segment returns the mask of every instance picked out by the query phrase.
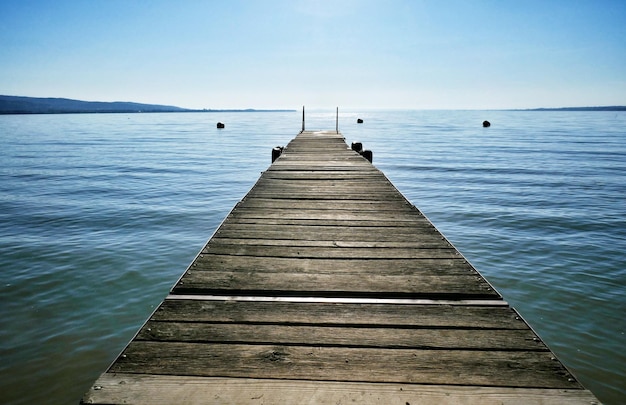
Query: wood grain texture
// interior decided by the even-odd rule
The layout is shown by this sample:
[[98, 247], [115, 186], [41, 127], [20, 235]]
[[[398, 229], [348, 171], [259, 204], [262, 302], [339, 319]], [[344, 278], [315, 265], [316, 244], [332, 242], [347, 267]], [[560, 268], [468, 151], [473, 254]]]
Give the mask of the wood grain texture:
[[112, 367], [111, 372], [225, 377], [243, 377], [318, 380], [324, 381], [381, 382], [501, 386], [512, 387], [581, 388], [576, 382], [567, 380], [569, 375], [558, 361], [550, 360], [551, 356], [548, 352], [512, 351], [439, 350], [324, 347], [273, 345], [256, 345], [211, 343], [151, 342], [134, 340]]
[[84, 397], [82, 404], [182, 405], [223, 404], [259, 405], [263, 404], [286, 405], [298, 404], [325, 405], [349, 404], [370, 405], [391, 404], [412, 405], [563, 405], [596, 405], [600, 403], [586, 390], [509, 388], [445, 385], [392, 384], [377, 384], [342, 382], [237, 378], [173, 376], [117, 373], [103, 375]]
[[360, 297], [371, 297], [436, 298], [443, 299], [452, 296], [456, 299], [464, 298], [487, 299], [498, 296], [490, 286], [481, 280], [478, 283], [474, 275], [445, 275], [421, 276], [418, 281], [413, 277], [404, 275], [369, 274], [355, 281], [355, 274], [328, 274], [289, 272], [227, 271], [199, 272], [195, 271], [186, 273], [177, 285], [174, 291], [181, 294], [223, 294], [272, 295], [280, 296], [288, 295]]
[[311, 324], [333, 326], [339, 325], [423, 328], [497, 329], [528, 330], [528, 327], [515, 311], [509, 307], [438, 305], [364, 304], [276, 302], [249, 302], [230, 300], [226, 301], [210, 300], [165, 300], [153, 315], [151, 320], [176, 322], [183, 321], [234, 323], [262, 323]]
[[240, 271], [265, 273], [270, 272], [286, 272], [332, 274], [350, 274], [356, 277], [364, 277], [370, 274], [385, 275], [406, 275], [417, 278], [424, 276], [447, 275], [472, 275], [480, 278], [480, 276], [467, 261], [461, 258], [443, 259], [424, 258], [420, 259], [403, 259], [399, 258], [385, 259], [365, 259], [361, 258], [348, 260], [327, 258], [321, 259], [310, 258], [258, 257], [211, 254], [211, 255], [200, 254], [186, 274], [198, 271]]
[[426, 349], [437, 350], [443, 349], [476, 350], [549, 351], [530, 330], [508, 329], [503, 330], [493, 329], [436, 329], [358, 326], [296, 325], [282, 324], [195, 323], [189, 322], [164, 322], [150, 321], [140, 331], [137, 340], [168, 342], [265, 344], [338, 347]]

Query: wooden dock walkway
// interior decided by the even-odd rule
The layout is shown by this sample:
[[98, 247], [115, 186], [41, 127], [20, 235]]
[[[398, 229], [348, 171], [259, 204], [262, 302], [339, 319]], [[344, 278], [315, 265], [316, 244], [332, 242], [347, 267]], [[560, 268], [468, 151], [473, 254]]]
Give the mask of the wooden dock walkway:
[[287, 145], [282, 155], [267, 170], [241, 202], [236, 205], [163, 302], [107, 371], [98, 379], [84, 397], [82, 403], [95, 404], [473, 404], [592, 404], [600, 402], [581, 386], [502, 297], [409, 201], [368, 161], [348, 147], [340, 133], [303, 131]]

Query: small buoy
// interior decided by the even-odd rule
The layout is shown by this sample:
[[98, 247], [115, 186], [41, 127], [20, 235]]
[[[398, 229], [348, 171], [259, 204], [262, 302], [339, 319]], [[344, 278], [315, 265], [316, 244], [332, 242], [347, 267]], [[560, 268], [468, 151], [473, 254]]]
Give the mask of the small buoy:
[[485, 120], [485, 122], [484, 120], [482, 124], [484, 128], [489, 127], [491, 126], [489, 125], [491, 125], [489, 121]]
[[351, 148], [352, 150], [360, 153], [363, 149], [362, 143], [360, 142], [354, 142], [351, 144]]
[[226, 125], [220, 122], [217, 123], [217, 127], [218, 129], [220, 128], [224, 128], [225, 126]]
[[359, 124], [363, 123], [363, 120], [359, 118], [357, 120], [358, 125]]

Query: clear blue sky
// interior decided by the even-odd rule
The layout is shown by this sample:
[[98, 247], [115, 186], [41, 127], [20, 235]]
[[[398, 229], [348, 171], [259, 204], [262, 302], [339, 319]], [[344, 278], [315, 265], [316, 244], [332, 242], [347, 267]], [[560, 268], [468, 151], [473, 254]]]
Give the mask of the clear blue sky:
[[191, 108], [329, 108], [483, 109], [613, 105], [626, 105], [626, 0], [545, 0], [541, 1], [511, 0], [407, 0], [353, 1], [331, 0], [251, 0], [151, 1], [114, 0], [56, 1], [4, 0], [0, 2], [0, 94], [105, 101], [130, 101], [174, 105]]

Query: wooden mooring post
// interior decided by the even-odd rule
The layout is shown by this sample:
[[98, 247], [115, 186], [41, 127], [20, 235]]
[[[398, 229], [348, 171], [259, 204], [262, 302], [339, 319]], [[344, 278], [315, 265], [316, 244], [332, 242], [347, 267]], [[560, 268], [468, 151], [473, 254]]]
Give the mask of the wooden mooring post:
[[598, 404], [592, 393], [584, 389], [519, 315], [412, 203], [407, 200], [372, 163], [347, 146], [340, 132], [308, 132], [304, 130], [290, 142], [244, 198], [234, 208], [136, 336], [82, 398], [84, 404], [341, 404]]

